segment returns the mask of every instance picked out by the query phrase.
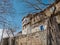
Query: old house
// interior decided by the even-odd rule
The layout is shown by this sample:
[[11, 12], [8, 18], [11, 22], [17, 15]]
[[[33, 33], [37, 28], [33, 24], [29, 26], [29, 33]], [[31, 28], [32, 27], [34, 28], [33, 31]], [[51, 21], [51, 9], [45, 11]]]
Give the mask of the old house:
[[[22, 27], [23, 25], [22, 35], [17, 37], [16, 38], [17, 45], [60, 45], [59, 41], [60, 43], [60, 30], [59, 32], [60, 29], [59, 30], [58, 25], [60, 27], [60, 19], [58, 18], [60, 14], [56, 14], [60, 11], [60, 5], [59, 7], [60, 3], [60, 2], [55, 4], [56, 7], [55, 14], [53, 14], [54, 8], [54, 4], [53, 4], [47, 8], [45, 10], [38, 13], [33, 14], [29, 14], [22, 19]], [[53, 19], [52, 16], [50, 20], [50, 17], [52, 14], [53, 15]], [[56, 15], [56, 16], [55, 17], [55, 15]]]
[[[56, 7], [55, 14], [53, 14], [54, 8], [54, 4], [53, 4], [45, 9], [45, 10], [38, 13], [33, 14], [29, 14], [22, 19], [22, 33], [19, 33], [18, 36], [16, 36], [13, 38], [15, 42], [14, 41], [15, 45], [60, 45], [60, 29], [57, 27], [60, 27], [60, 18], [58, 18], [60, 15], [60, 13], [58, 13], [60, 10], [60, 5], [59, 7], [60, 3], [60, 2], [56, 3], [55, 4]], [[53, 17], [50, 16], [53, 15]], [[9, 44], [12, 45], [12, 43]], [[50, 17], [51, 17], [51, 18], [50, 19]], [[11, 40], [11, 42], [12, 42], [12, 41]]]
[[22, 21], [23, 25], [22, 34], [28, 34], [33, 33], [39, 31], [46, 30], [47, 24], [47, 20], [41, 21], [45, 18], [47, 17], [42, 13], [37, 13], [35, 14], [28, 14], [28, 16], [24, 17]]

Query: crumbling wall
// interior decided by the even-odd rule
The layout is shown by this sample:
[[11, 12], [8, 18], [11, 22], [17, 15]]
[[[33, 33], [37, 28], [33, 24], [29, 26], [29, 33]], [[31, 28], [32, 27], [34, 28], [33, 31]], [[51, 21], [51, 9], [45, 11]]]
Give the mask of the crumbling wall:
[[9, 45], [9, 38], [4, 38], [3, 41], [2, 45]]
[[16, 39], [15, 42], [16, 40], [16, 45], [47, 45], [47, 38], [46, 34], [47, 36], [47, 31], [46, 30], [37, 32], [27, 35], [23, 35], [15, 38]]

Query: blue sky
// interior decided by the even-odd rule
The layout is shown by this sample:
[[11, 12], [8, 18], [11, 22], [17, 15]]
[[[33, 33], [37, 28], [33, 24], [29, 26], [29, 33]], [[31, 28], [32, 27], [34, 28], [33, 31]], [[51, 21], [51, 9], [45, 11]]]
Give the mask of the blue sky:
[[[8, 12], [12, 12], [12, 10], [14, 10], [15, 12], [14, 14], [9, 14], [9, 15], [2, 14], [0, 13], [0, 16], [4, 15], [3, 17], [4, 17], [4, 18], [2, 18], [0, 17], [0, 21], [3, 21], [4, 18], [6, 18], [6, 20], [8, 24], [11, 25], [9, 27], [12, 27], [13, 28], [14, 27], [16, 29], [16, 32], [22, 31], [22, 18], [27, 15], [28, 13], [31, 13], [33, 10], [34, 12], [40, 12], [35, 10], [34, 10], [34, 8], [27, 8], [27, 4], [23, 2], [22, 2], [22, 0], [12, 0], [12, 6], [13, 6], [13, 9], [10, 8], [8, 9]], [[2, 27], [4, 26], [2, 24], [0, 24], [0, 39], [1, 39], [1, 35], [2, 35]], [[52, 3], [53, 1], [50, 0], [50, 1], [48, 2], [47, 0], [42, 0], [42, 2], [44, 2], [44, 3], [49, 3], [49, 2]], [[35, 0], [29, 0], [30, 2], [35, 3]], [[2, 2], [1, 2], [2, 0], [0, 0], [0, 11], [1, 11], [1, 4]], [[45, 7], [40, 5], [41, 8], [44, 8]], [[4, 35], [7, 36], [5, 32]], [[19, 27], [16, 29], [16, 27]], [[6, 27], [8, 27], [8, 25]], [[51, 2], [50, 1], [51, 1]], [[5, 6], [4, 6], [5, 7]], [[8, 21], [7, 20], [8, 20]], [[0, 22], [1, 23], [1, 22]]]
[[[22, 27], [22, 21], [21, 21], [23, 17], [27, 15], [28, 12], [34, 10], [33, 8], [27, 8], [27, 3], [26, 3], [21, 0], [14, 0], [14, 7], [16, 10], [16, 16], [15, 20], [17, 25], [21, 28]], [[50, 3], [54, 2], [51, 0], [51, 2], [46, 0], [42, 0], [42, 2], [46, 3], [46, 4], [50, 2]], [[30, 0], [30, 2], [34, 3], [35, 0]], [[42, 5], [41, 6], [42, 8]], [[21, 30], [22, 30], [23, 29], [21, 29]]]
[[[5, 14], [0, 14], [1, 17], [3, 15], [4, 18], [6, 18], [7, 23], [10, 25], [10, 27], [15, 27], [16, 28], [16, 27], [19, 27], [16, 29], [17, 30], [16, 32], [22, 31], [22, 18], [27, 15], [28, 13], [32, 13], [33, 10], [34, 12], [39, 12], [39, 10], [38, 11], [34, 10], [34, 8], [27, 8], [28, 4], [24, 2], [22, 0], [12, 0], [12, 3], [13, 5], [12, 5], [13, 9], [10, 8], [8, 9], [9, 11], [8, 12], [10, 12], [11, 11], [12, 12], [12, 10], [14, 10], [15, 11], [14, 14], [6, 15]], [[4, 26], [2, 24], [0, 24], [0, 38], [1, 38], [2, 28]], [[51, 4], [53, 1], [50, 0], [49, 2], [47, 0], [42, 0], [42, 2], [46, 3], [46, 4], [50, 2]], [[35, 3], [35, 0], [30, 0], [31, 3]], [[44, 8], [44, 6], [40, 5], [41, 8]], [[0, 17], [0, 21], [4, 19]], [[2, 0], [0, 0], [0, 5]], [[5, 26], [8, 27], [8, 25]], [[51, 2], [50, 1], [51, 1]], [[0, 22], [1, 23], [1, 22]]]
[[[27, 3], [26, 3], [21, 0], [13, 0], [12, 3], [13, 3], [13, 7], [15, 11], [15, 14], [12, 14], [12, 16], [9, 16], [9, 15], [5, 17], [8, 21], [12, 21], [7, 23], [13, 24], [11, 25], [14, 26], [12, 27], [17, 26], [20, 28], [16, 30], [19, 31], [23, 30], [22, 29], [22, 18], [28, 14], [28, 12], [31, 13], [33, 9], [35, 11], [33, 8], [27, 8]], [[50, 3], [46, 0], [42, 0], [43, 2], [47, 4], [48, 3]], [[34, 3], [35, 0], [30, 0], [30, 2]], [[41, 5], [41, 9], [43, 7], [45, 7]], [[0, 27], [2, 27], [1, 25]], [[51, 1], [51, 3], [52, 3], [52, 2]], [[36, 10], [36, 12], [37, 12], [37, 11]], [[39, 11], [38, 10], [38, 12], [39, 12]]]

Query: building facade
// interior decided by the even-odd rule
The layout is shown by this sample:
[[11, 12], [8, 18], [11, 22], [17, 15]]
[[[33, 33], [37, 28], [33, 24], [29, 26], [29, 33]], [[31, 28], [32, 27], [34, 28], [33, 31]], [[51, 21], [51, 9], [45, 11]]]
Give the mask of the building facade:
[[[41, 31], [41, 26], [45, 31], [47, 26], [47, 19], [46, 18], [50, 17], [52, 13], [53, 14], [53, 11], [54, 11], [54, 4], [51, 5], [51, 6], [47, 7], [45, 10], [38, 13], [35, 13], [35, 14], [29, 14], [22, 19], [22, 34], [29, 34], [29, 33], [32, 33], [37, 31]], [[56, 10], [55, 13], [57, 13], [58, 11], [60, 11], [60, 6], [59, 6], [60, 2], [55, 4], [56, 7]], [[57, 14], [58, 16], [56, 16], [57, 22], [60, 23], [60, 18], [59, 18], [60, 16]], [[44, 20], [45, 18], [46, 20]], [[43, 21], [42, 21], [43, 20]]]
[[46, 30], [47, 24], [47, 18], [46, 20], [42, 20], [45, 19], [47, 16], [42, 13], [37, 13], [35, 14], [31, 15], [33, 14], [28, 14], [28, 16], [24, 17], [22, 21], [22, 26], [23, 24], [22, 30], [22, 34], [28, 34], [33, 33], [39, 31]]
[[[54, 5], [52, 5], [47, 8], [43, 11], [38, 13], [33, 14], [29, 14], [22, 19], [22, 34], [17, 36], [14, 37], [16, 38], [12, 38], [16, 41], [15, 42], [13, 41], [15, 44], [16, 45], [60, 45], [60, 29], [57, 27], [60, 27], [60, 18], [58, 18], [60, 15], [60, 13], [58, 13], [60, 10], [60, 5], [59, 7], [60, 3], [60, 2], [59, 2], [55, 4], [56, 8], [55, 14], [53, 15], [54, 17], [52, 18], [51, 16], [54, 9]], [[12, 41], [11, 39], [10, 44]], [[56, 15], [57, 16], [55, 16], [55, 15]], [[51, 18], [50, 19], [50, 17], [51, 17]]]

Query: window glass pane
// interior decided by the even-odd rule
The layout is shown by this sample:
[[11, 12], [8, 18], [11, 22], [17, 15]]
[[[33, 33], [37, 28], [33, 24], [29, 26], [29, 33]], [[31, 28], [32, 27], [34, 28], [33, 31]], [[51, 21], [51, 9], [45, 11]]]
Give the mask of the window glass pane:
[[44, 31], [44, 26], [42, 24], [40, 27], [41, 32], [43, 29]]

